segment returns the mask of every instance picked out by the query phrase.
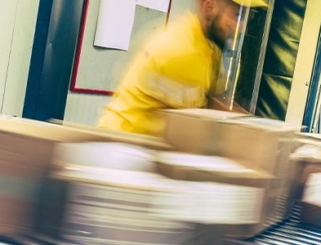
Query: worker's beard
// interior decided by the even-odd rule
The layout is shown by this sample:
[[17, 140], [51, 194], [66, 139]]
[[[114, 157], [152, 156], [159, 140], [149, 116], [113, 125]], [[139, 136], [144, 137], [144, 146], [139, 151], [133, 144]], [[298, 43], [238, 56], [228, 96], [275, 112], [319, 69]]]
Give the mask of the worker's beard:
[[218, 27], [216, 22], [214, 18], [211, 23], [208, 32], [208, 36], [207, 34], [208, 39], [216, 44], [219, 48], [223, 50], [225, 44], [226, 38], [222, 29]]

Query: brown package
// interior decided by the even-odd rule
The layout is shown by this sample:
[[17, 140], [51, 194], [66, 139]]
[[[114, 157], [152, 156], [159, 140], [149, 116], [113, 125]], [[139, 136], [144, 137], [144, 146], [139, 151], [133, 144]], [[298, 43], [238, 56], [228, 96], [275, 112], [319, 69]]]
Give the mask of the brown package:
[[136, 144], [156, 149], [170, 150], [172, 148], [161, 139], [153, 137], [142, 137], [133, 134], [117, 133], [86, 128], [77, 128], [69, 127], [31, 120], [7, 116], [0, 116], [0, 180], [1, 184], [0, 201], [1, 205], [0, 214], [0, 233], [7, 232], [18, 232], [25, 229], [31, 229], [34, 225], [34, 213], [40, 186], [47, 171], [50, 165], [54, 146], [57, 142], [73, 142], [96, 141], [104, 142], [109, 141], [115, 141]]
[[[321, 179], [321, 166], [315, 165], [310, 165], [305, 167], [301, 180], [302, 185], [300, 187], [302, 188], [301, 207], [301, 221], [308, 224], [316, 226], [321, 227], [321, 202], [319, 196], [321, 197], [320, 187]], [[311, 180], [312, 175], [315, 178], [312, 182], [312, 178]]]
[[[251, 224], [212, 224], [213, 229], [220, 229], [225, 236], [243, 238], [254, 236], [262, 231], [271, 223], [275, 222], [275, 220], [269, 220], [274, 217], [273, 213], [279, 210], [275, 210], [277, 199], [281, 192], [285, 192], [288, 191], [280, 185], [280, 180], [265, 172], [253, 170], [243, 166], [249, 165], [242, 161], [234, 161], [230, 159], [226, 159], [221, 157], [195, 155], [171, 152], [169, 153], [164, 152], [159, 154], [156, 159], [158, 172], [170, 178], [178, 180], [202, 182], [213, 182], [240, 186], [244, 186], [264, 189], [264, 195], [262, 201], [262, 209], [261, 209], [259, 222]], [[174, 159], [181, 155], [180, 159], [186, 159], [186, 164], [182, 163], [177, 164], [175, 160], [171, 162], [171, 155]], [[213, 167], [207, 164], [203, 166], [202, 162], [197, 162], [198, 157], [202, 161], [213, 160]], [[229, 166], [226, 170], [223, 166]], [[217, 166], [215, 161], [220, 162]]]

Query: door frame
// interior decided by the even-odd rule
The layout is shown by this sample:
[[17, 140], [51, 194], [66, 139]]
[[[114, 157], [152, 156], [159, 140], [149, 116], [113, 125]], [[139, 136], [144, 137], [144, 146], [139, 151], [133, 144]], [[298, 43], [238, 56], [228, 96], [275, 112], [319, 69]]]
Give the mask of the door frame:
[[314, 63], [318, 40], [321, 21], [320, 9], [321, 9], [321, 0], [308, 0], [302, 30], [300, 44], [299, 48], [292, 82], [290, 95], [288, 103], [287, 111], [285, 121], [295, 126], [302, 127], [304, 114], [306, 109], [308, 93], [310, 88]]

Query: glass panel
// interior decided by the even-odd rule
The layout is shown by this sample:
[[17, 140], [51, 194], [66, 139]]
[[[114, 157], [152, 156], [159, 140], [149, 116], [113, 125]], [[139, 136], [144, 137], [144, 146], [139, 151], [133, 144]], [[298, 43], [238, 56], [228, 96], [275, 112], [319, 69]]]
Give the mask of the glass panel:
[[[222, 59], [222, 63], [217, 84], [216, 97], [232, 110], [234, 102], [236, 102], [246, 110], [253, 114], [255, 113], [256, 105], [264, 59], [267, 40], [270, 27], [271, 18], [273, 10], [274, 0], [270, 0], [268, 9], [258, 8], [249, 8], [242, 5], [240, 8], [237, 27], [235, 31], [234, 36], [227, 40], [224, 46]], [[217, 90], [224, 88], [224, 92], [222, 93]]]

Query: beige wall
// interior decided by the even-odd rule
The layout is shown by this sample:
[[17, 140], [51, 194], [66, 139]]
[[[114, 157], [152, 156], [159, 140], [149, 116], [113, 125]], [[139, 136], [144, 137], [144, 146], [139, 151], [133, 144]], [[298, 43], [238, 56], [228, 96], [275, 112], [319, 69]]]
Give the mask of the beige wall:
[[21, 116], [22, 114], [25, 93], [32, 49], [38, 9], [39, 4], [39, 0], [1, 0], [0, 15], [0, 68], [0, 113], [4, 114]]

